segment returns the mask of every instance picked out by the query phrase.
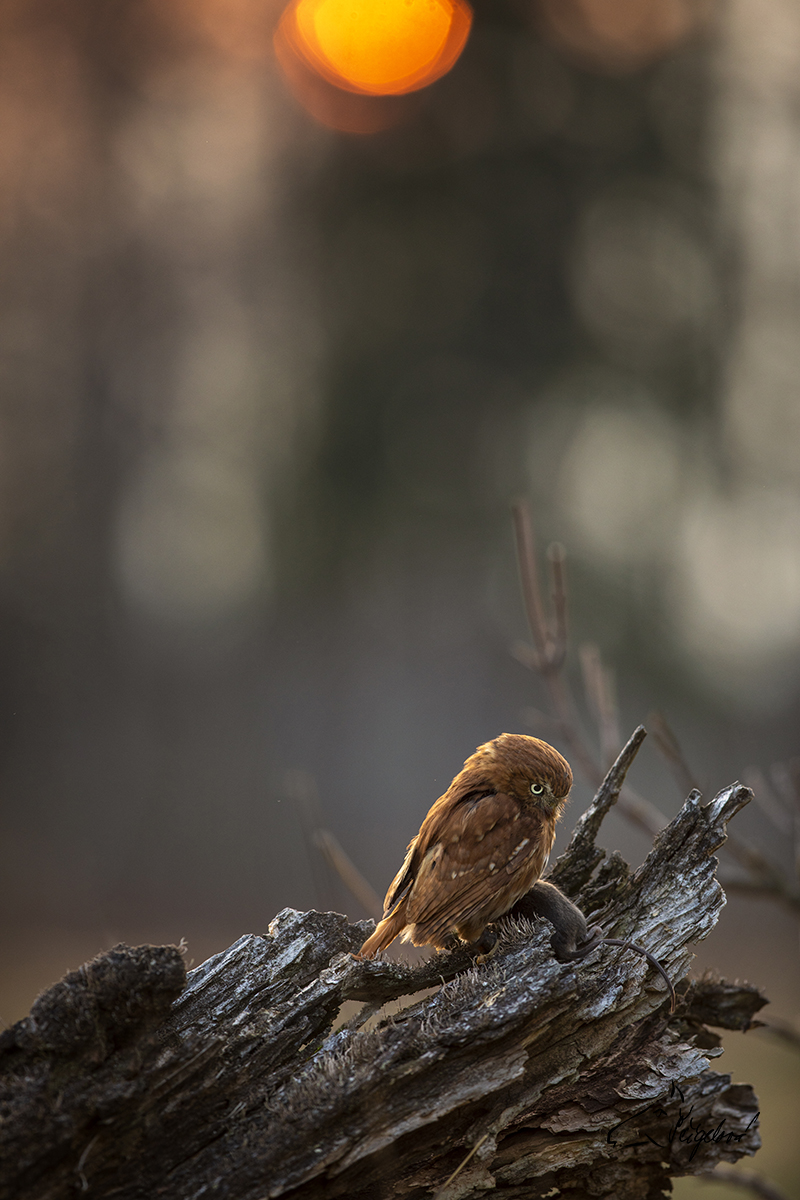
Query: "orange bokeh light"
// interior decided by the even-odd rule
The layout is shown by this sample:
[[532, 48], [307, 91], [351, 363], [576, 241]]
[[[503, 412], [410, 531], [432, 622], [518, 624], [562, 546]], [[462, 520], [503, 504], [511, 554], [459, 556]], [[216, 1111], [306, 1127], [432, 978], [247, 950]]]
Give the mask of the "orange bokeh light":
[[335, 85], [313, 68], [285, 34], [283, 27], [279, 26], [274, 39], [274, 49], [288, 87], [305, 110], [319, 123], [341, 132], [360, 135], [372, 135], [394, 127], [406, 121], [419, 106], [419, 96], [414, 94], [379, 96], [354, 92]]
[[466, 0], [293, 0], [282, 17], [276, 37], [283, 45], [284, 55], [288, 46], [318, 73], [338, 88], [371, 96], [399, 95], [423, 88], [451, 69], [466, 44], [473, 14]]

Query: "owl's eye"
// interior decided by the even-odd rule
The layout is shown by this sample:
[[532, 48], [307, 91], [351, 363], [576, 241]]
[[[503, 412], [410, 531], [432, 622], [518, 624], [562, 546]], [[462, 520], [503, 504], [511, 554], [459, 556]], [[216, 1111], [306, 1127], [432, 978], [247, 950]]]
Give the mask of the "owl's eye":
[[532, 783], [530, 786], [531, 793], [537, 796], [542, 794], [544, 790], [543, 785], [536, 783]]

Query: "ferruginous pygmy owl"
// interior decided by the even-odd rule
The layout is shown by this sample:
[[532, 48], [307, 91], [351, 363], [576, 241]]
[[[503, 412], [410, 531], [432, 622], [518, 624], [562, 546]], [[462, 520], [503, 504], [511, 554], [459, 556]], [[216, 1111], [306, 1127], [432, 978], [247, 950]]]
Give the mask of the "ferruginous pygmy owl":
[[384, 917], [361, 948], [360, 957], [371, 958], [400, 935], [414, 944], [445, 948], [455, 936], [469, 944], [480, 943], [488, 924], [508, 912], [533, 886], [546, 866], [555, 837], [555, 827], [572, 787], [572, 772], [566, 760], [549, 744], [532, 736], [505, 733], [478, 748], [426, 816], [416, 837], [411, 841], [403, 864], [388, 890], [384, 904]]

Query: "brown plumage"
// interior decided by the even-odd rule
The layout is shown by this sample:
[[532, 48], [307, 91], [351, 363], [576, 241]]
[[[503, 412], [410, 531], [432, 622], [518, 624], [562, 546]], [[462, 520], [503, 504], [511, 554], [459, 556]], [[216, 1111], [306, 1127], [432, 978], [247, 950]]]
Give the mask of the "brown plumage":
[[488, 924], [503, 915], [533, 886], [545, 867], [555, 836], [555, 826], [572, 786], [572, 772], [566, 760], [550, 745], [534, 737], [505, 733], [478, 748], [427, 814], [384, 901], [384, 917], [361, 948], [360, 956], [368, 958], [387, 947], [399, 934], [416, 945], [446, 947], [455, 935], [468, 944], [478, 943]]

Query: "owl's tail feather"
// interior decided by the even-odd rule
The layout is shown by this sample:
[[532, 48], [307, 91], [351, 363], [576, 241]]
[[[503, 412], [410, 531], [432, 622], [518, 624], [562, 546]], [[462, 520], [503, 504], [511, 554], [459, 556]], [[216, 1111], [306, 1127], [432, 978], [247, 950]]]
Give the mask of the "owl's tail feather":
[[379, 922], [374, 933], [365, 941], [358, 953], [359, 958], [373, 958], [378, 952], [387, 948], [401, 932], [406, 924], [405, 912], [406, 906], [403, 902], [393, 910], [389, 915]]

